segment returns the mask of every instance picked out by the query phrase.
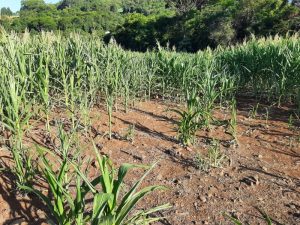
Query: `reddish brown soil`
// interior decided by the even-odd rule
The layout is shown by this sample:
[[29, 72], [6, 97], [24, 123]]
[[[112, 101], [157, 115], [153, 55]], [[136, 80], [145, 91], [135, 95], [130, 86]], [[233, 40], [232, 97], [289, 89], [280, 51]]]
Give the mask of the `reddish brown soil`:
[[[246, 224], [265, 224], [259, 210], [266, 212], [276, 224], [284, 224], [295, 225], [300, 223], [300, 133], [297, 129], [297, 124], [292, 128], [288, 126], [288, 120], [291, 110], [287, 107], [273, 107], [269, 109], [269, 121], [264, 120], [264, 108], [262, 104], [256, 118], [248, 118], [249, 111], [256, 103], [248, 99], [240, 99], [238, 106], [238, 129], [237, 142], [233, 141], [232, 136], [226, 132], [225, 126], [212, 126], [210, 130], [204, 130], [197, 133], [197, 141], [195, 145], [189, 148], [185, 148], [176, 141], [176, 116], [165, 109], [178, 107], [178, 106], [155, 101], [138, 103], [127, 114], [120, 110], [114, 114], [113, 139], [109, 140], [102, 134], [108, 130], [107, 123], [107, 115], [103, 110], [94, 109], [91, 114], [93, 127], [99, 134], [94, 139], [101, 152], [110, 156], [116, 165], [126, 162], [141, 164], [150, 164], [159, 160], [158, 165], [146, 180], [146, 184], [160, 184], [168, 186], [170, 190], [163, 192], [156, 192], [139, 204], [139, 208], [170, 202], [173, 207], [162, 215], [167, 218], [157, 224], [185, 225], [192, 224], [232, 224], [222, 213], [226, 213], [237, 217]], [[11, 185], [15, 179], [4, 171], [0, 176], [0, 224], [26, 224], [42, 224], [45, 220], [45, 209], [38, 199], [32, 196], [25, 196], [17, 195]], [[205, 155], [213, 138], [220, 141], [222, 151], [228, 158], [222, 168], [215, 168], [206, 173], [198, 169], [194, 159], [198, 151]], [[27, 134], [29, 142], [47, 143], [43, 138], [42, 131], [39, 124]], [[85, 155], [92, 155], [92, 145], [82, 136], [81, 145]], [[135, 124], [135, 134], [132, 142], [123, 139], [130, 124]], [[215, 118], [222, 120], [228, 119], [230, 113], [225, 110], [221, 109], [215, 111]], [[134, 170], [127, 178], [126, 184], [130, 186], [141, 173]], [[1, 152], [1, 164], [9, 163], [9, 155], [4, 146]], [[96, 175], [96, 169], [92, 167], [90, 171], [91, 176]], [[56, 118], [64, 116], [57, 113]]]

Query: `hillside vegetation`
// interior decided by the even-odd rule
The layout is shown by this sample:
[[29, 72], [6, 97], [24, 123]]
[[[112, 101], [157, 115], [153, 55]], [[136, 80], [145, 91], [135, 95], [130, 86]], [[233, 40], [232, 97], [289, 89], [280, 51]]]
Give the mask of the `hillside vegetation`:
[[23, 0], [21, 9], [18, 13], [19, 17], [12, 20], [4, 15], [11, 15], [11, 11], [6, 8], [2, 9], [3, 13], [1, 24], [8, 30], [23, 32], [27, 29], [31, 32], [50, 31], [60, 31], [64, 33], [74, 32], [92, 33], [108, 41], [113, 36], [119, 44], [128, 49], [143, 51], [149, 48], [154, 48], [158, 42], [165, 46], [175, 46], [177, 50], [190, 51], [194, 52], [209, 46], [214, 48], [219, 45], [224, 46], [242, 41], [253, 34], [259, 37], [280, 34], [293, 33], [299, 31], [299, 5], [297, 1], [279, 0], [186, 0], [115, 0], [63, 0], [56, 4], [47, 4], [42, 0]]

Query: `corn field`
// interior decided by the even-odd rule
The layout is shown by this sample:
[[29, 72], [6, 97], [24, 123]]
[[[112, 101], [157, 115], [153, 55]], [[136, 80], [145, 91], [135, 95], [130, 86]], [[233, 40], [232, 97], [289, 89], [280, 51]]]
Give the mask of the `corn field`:
[[[87, 133], [92, 125], [88, 114], [92, 108], [105, 106], [109, 121], [108, 139], [112, 139], [113, 112], [121, 110], [127, 111], [138, 101], [160, 98], [166, 101], [186, 104], [186, 111], [174, 110], [180, 117], [178, 125], [178, 139], [186, 145], [191, 145], [196, 131], [204, 127], [208, 127], [213, 120], [213, 109], [222, 106], [230, 108], [232, 112], [231, 128], [233, 136], [236, 136], [236, 96], [249, 95], [259, 99], [266, 99], [271, 103], [281, 104], [286, 101], [296, 105], [300, 112], [300, 41], [298, 36], [277, 37], [262, 39], [253, 38], [238, 45], [225, 48], [209, 49], [192, 54], [180, 53], [158, 46], [157, 50], [144, 53], [125, 51], [112, 40], [107, 46], [99, 38], [92, 36], [83, 36], [74, 33], [67, 37], [52, 33], [41, 33], [37, 35], [8, 33], [1, 29], [0, 36], [0, 129], [11, 134], [6, 139], [14, 161], [12, 172], [16, 175], [18, 189], [36, 193], [47, 205], [56, 224], [96, 224], [148, 224], [159, 219], [146, 217], [151, 213], [169, 208], [167, 204], [143, 212], [139, 212], [128, 220], [127, 215], [137, 201], [148, 193], [165, 187], [153, 186], [136, 192], [140, 181], [127, 193], [118, 207], [117, 202], [120, 187], [127, 170], [135, 166], [127, 165], [120, 167], [118, 183], [114, 183], [113, 171], [109, 160], [96, 154], [103, 179], [90, 181], [82, 171], [81, 162], [68, 158], [68, 152], [72, 145], [71, 138], [61, 130], [59, 136], [62, 144], [55, 154], [60, 160], [60, 170], [58, 174], [45, 156], [46, 150], [37, 150], [42, 159], [43, 166], [35, 165], [30, 156], [30, 152], [24, 145], [23, 140], [26, 133], [32, 126], [31, 122], [33, 118], [43, 122], [46, 131], [51, 132], [51, 113], [57, 109], [63, 109], [71, 123], [71, 131], [75, 132], [80, 124]], [[32, 186], [32, 182], [39, 170], [50, 185], [55, 200], [48, 199]], [[87, 192], [93, 193], [98, 204], [94, 204], [92, 215], [85, 218], [84, 198]], [[71, 167], [75, 178], [76, 198], [65, 189], [72, 183], [66, 175]], [[98, 191], [94, 186], [100, 183], [105, 193]]]

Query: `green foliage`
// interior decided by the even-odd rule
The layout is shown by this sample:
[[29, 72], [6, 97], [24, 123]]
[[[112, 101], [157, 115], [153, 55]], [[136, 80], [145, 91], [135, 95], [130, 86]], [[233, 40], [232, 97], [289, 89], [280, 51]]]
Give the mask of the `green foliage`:
[[[263, 218], [264, 222], [268, 225], [273, 225], [273, 221], [272, 220], [269, 216], [269, 215], [262, 211], [263, 210], [258, 209], [259, 212]], [[231, 224], [238, 225], [243, 225], [243, 223], [238, 219], [225, 213], [223, 215], [227, 218], [233, 223]]]
[[163, 0], [122, 0], [123, 13], [138, 13], [146, 15], [154, 14], [158, 14], [166, 10], [165, 5], [166, 7], [166, 2]]
[[207, 172], [212, 168], [217, 168], [222, 167], [223, 164], [227, 157], [222, 153], [220, 149], [220, 145], [218, 141], [217, 140], [213, 140], [208, 150], [207, 156], [203, 156], [199, 153], [196, 155], [195, 160], [196, 166], [201, 170]]
[[[123, 47], [134, 50], [143, 51], [157, 47], [157, 42], [164, 46], [168, 45], [175, 46], [178, 50], [195, 52], [208, 46], [214, 48], [220, 45], [224, 46], [242, 41], [254, 34], [258, 36], [264, 36], [297, 32], [299, 28], [299, 19], [300, 9], [297, 2], [292, 3], [286, 0], [243, 0], [239, 1], [233, 0], [186, 0], [182, 1], [172, 0], [119, 0], [115, 1], [109, 0], [64, 0], [56, 4], [47, 4], [42, 0], [23, 0], [20, 12], [20, 16], [8, 19], [4, 17], [0, 20], [1, 25], [7, 29], [22, 32], [27, 28], [32, 32], [49, 31], [60, 31], [68, 33], [74, 31], [96, 34], [108, 41], [113, 36]], [[3, 15], [11, 13], [7, 8], [3, 8]]]
[[168, 42], [168, 38], [165, 34], [164, 29], [168, 25], [168, 21], [172, 20], [172, 15], [171, 11], [166, 13], [157, 15], [151, 15], [147, 16], [143, 14], [139, 13], [135, 13], [129, 14], [125, 17], [125, 21], [123, 25], [116, 30], [118, 31], [114, 33], [115, 40], [126, 48], [129, 48], [133, 50], [144, 51], [148, 48], [152, 48], [156, 46], [157, 41], [162, 44], [166, 44]]
[[178, 123], [178, 138], [184, 145], [189, 146], [194, 143], [194, 138], [197, 130], [200, 126], [200, 125], [196, 120], [196, 119], [200, 113], [200, 112], [195, 111], [197, 112], [182, 111], [173, 109], [172, 111], [176, 113], [180, 116]]
[[1, 17], [2, 16], [12, 16], [13, 14], [13, 13], [9, 7], [2, 7], [0, 10]]
[[174, 109], [179, 116], [178, 127], [178, 139], [186, 145], [193, 144], [195, 133], [203, 126], [209, 128], [214, 119], [214, 109], [219, 106], [223, 107], [227, 102], [232, 101], [230, 128], [233, 136], [237, 135], [236, 126], [236, 114], [235, 95], [241, 91], [258, 97], [267, 98], [270, 102], [280, 104], [284, 101], [289, 101], [295, 104], [299, 104], [299, 97], [300, 81], [298, 76], [300, 43], [297, 35], [291, 36], [271, 38], [253, 39], [240, 45], [226, 48], [220, 47], [214, 50], [208, 49], [193, 54], [185, 53], [180, 53], [159, 47], [157, 51], [148, 51], [144, 53], [125, 51], [113, 41], [106, 45], [96, 36], [87, 36], [73, 33], [68, 36], [51, 33], [42, 33], [38, 35], [7, 33], [2, 28], [0, 39], [0, 111], [1, 125], [5, 131], [11, 134], [9, 142], [11, 151], [15, 164], [13, 171], [21, 184], [30, 180], [32, 167], [28, 153], [22, 144], [24, 134], [31, 126], [30, 119], [33, 115], [32, 111], [42, 110], [37, 119], [44, 122], [47, 131], [51, 131], [50, 116], [54, 106], [63, 108], [72, 131], [78, 130], [82, 126], [87, 136], [91, 126], [89, 114], [91, 106], [106, 104], [109, 118], [109, 132], [112, 138], [113, 111], [119, 109], [119, 105], [124, 106], [125, 111], [137, 100], [145, 97], [159, 96], [163, 99], [186, 103], [186, 109], [182, 110]]
[[[21, 185], [22, 190], [31, 192], [37, 195], [47, 206], [51, 214], [50, 221], [51, 224], [68, 225], [74, 224], [81, 225], [85, 224], [104, 225], [141, 224], [149, 224], [159, 220], [160, 218], [151, 216], [152, 213], [170, 208], [169, 204], [159, 206], [143, 211], [138, 211], [133, 214], [132, 213], [137, 203], [150, 193], [157, 190], [167, 190], [162, 186], [151, 186], [145, 187], [138, 191], [138, 189], [145, 178], [153, 168], [155, 164], [150, 167], [146, 166], [127, 164], [121, 165], [115, 177], [115, 170], [112, 163], [108, 158], [100, 156], [95, 147], [96, 158], [98, 163], [100, 175], [90, 182], [85, 172], [82, 172], [82, 162], [69, 158], [69, 147], [70, 145], [68, 136], [61, 129], [61, 146], [59, 151], [62, 159], [60, 160], [58, 156], [47, 150], [39, 147], [37, 149], [42, 160], [42, 164], [40, 168], [43, 177], [49, 186], [51, 196], [43, 194], [43, 191], [31, 186]], [[131, 187], [129, 191], [123, 194], [123, 183], [127, 173], [134, 168], [148, 169], [143, 176]], [[53, 161], [60, 164], [53, 165], [47, 157], [49, 154], [57, 160]], [[88, 210], [89, 202], [88, 195], [92, 195], [92, 210]], [[71, 186], [74, 186], [75, 196], [73, 193]], [[98, 191], [97, 187], [98, 185], [102, 186]], [[124, 195], [120, 199], [120, 193]], [[59, 168], [58, 171], [54, 168]]]
[[287, 33], [287, 31], [290, 31], [296, 22], [295, 15], [299, 13], [298, 9], [290, 4], [287, 0], [262, 0], [256, 1], [252, 0], [250, 1], [244, 0], [239, 2], [239, 6], [240, 10], [237, 11], [235, 17], [235, 26], [237, 31], [237, 35], [239, 39], [249, 35], [251, 33], [264, 36], [268, 35], [283, 34]]

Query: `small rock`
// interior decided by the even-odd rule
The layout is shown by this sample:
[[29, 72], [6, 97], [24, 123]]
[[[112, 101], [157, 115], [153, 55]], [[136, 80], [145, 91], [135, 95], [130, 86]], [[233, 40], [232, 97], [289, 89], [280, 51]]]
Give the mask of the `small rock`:
[[254, 157], [261, 159], [263, 158], [263, 156], [259, 154], [257, 156], [255, 153]]
[[219, 174], [219, 176], [224, 176], [224, 170], [221, 170]]
[[257, 200], [261, 202], [265, 201], [264, 200], [263, 198], [258, 198]]
[[163, 176], [160, 174], [158, 174], [157, 177], [158, 180], [162, 180]]
[[104, 146], [102, 144], [98, 143], [97, 142], [96, 146], [98, 150], [102, 150]]
[[187, 179], [191, 180], [192, 179], [192, 175], [188, 174], [184, 177]]
[[198, 210], [199, 208], [198, 203], [197, 202], [193, 202], [195, 203], [193, 204], [195, 209]]
[[201, 195], [200, 199], [202, 202], [206, 202], [207, 201], [206, 197], [202, 196]]
[[191, 148], [187, 146], [186, 149], [187, 151], [192, 152], [192, 149]]

